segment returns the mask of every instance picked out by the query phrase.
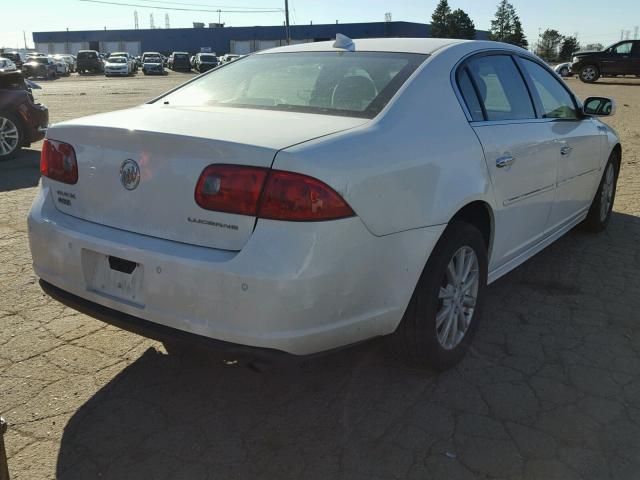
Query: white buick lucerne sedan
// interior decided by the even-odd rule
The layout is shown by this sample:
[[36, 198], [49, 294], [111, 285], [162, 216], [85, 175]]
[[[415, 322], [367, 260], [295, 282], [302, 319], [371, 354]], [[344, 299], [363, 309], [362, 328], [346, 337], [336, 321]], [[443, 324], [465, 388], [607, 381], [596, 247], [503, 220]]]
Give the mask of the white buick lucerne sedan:
[[395, 333], [412, 361], [440, 369], [450, 367], [463, 357], [476, 330], [486, 287], [579, 224], [594, 233], [605, 229], [611, 214], [622, 150], [616, 133], [596, 117], [614, 113], [613, 100], [593, 96], [582, 103], [546, 64], [525, 50], [502, 43], [433, 39], [349, 39], [340, 35], [336, 42], [311, 43], [263, 51], [219, 67], [139, 107], [59, 123], [48, 128], [41, 159], [42, 182], [28, 219], [33, 265], [44, 289], [60, 300], [113, 323], [165, 341], [169, 351], [188, 338], [231, 350], [307, 355]]

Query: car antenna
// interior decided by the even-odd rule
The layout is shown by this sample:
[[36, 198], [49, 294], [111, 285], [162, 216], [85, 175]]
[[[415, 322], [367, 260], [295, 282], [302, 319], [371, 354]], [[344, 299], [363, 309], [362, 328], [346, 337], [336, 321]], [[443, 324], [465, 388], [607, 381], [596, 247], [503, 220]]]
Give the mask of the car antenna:
[[333, 48], [346, 49], [344, 50], [355, 51], [355, 45], [352, 39], [345, 35], [338, 33], [336, 35], [336, 39], [333, 45]]

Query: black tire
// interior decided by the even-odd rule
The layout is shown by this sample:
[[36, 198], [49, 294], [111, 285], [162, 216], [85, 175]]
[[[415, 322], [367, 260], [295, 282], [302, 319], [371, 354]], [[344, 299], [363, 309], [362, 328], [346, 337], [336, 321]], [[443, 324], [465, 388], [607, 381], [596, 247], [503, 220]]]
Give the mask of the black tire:
[[[436, 245], [419, 280], [401, 323], [395, 335], [399, 337], [404, 352], [410, 363], [420, 367], [428, 367], [438, 370], [445, 370], [454, 366], [464, 357], [472, 341], [478, 326], [486, 287], [488, 270], [487, 247], [481, 233], [476, 227], [464, 222], [452, 221], [448, 226]], [[438, 337], [437, 315], [445, 305], [444, 301], [439, 299], [439, 293], [447, 281], [447, 269], [455, 254], [465, 247], [471, 248], [476, 255], [478, 278], [476, 302], [470, 315], [466, 330], [456, 344], [445, 348]], [[460, 317], [456, 317], [452, 324], [459, 326]], [[441, 325], [443, 329], [447, 326]]]
[[169, 341], [163, 341], [162, 343], [168, 355], [173, 355], [178, 356], [187, 353], [190, 349], [185, 343], [177, 341], [173, 341], [167, 340]]
[[[587, 215], [581, 226], [587, 231], [594, 233], [598, 233], [605, 230], [610, 220], [614, 204], [620, 165], [620, 153], [615, 149], [611, 154], [607, 163], [604, 169], [600, 183]], [[607, 184], [609, 170], [613, 176], [610, 196], [604, 195], [603, 194]]]
[[569, 69], [567, 67], [563, 67], [560, 71], [561, 78], [562, 77], [568, 77], [569, 75]]
[[593, 83], [597, 81], [601, 76], [600, 71], [596, 65], [585, 65], [580, 69], [579, 73], [579, 77], [582, 82], [587, 83]]
[[0, 161], [7, 160], [15, 157], [24, 145], [25, 141], [23, 126], [19, 118], [14, 113], [4, 112], [0, 111], [0, 128], [3, 123], [6, 123], [2, 121], [5, 119], [13, 124], [13, 125], [17, 131], [17, 140], [14, 146], [12, 140], [11, 142], [12, 149], [6, 153], [2, 151], [7, 147], [3, 145], [0, 149]]

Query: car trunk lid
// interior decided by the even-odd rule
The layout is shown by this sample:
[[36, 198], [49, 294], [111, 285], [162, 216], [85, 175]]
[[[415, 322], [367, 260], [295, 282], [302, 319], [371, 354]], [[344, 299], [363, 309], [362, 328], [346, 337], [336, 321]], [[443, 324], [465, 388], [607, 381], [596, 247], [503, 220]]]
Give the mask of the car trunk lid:
[[[71, 144], [76, 152], [79, 176], [77, 184], [69, 185], [46, 178], [58, 209], [68, 214], [103, 225], [147, 235], [191, 244], [230, 250], [241, 250], [255, 227], [255, 217], [205, 210], [197, 205], [194, 198], [195, 186], [204, 168], [211, 164], [243, 165], [270, 168], [277, 151], [286, 147], [363, 124], [365, 119], [262, 110], [212, 107], [202, 108], [181, 108], [155, 104], [66, 122], [50, 128], [46, 137]], [[139, 182], [130, 182], [132, 161], [139, 169]]]

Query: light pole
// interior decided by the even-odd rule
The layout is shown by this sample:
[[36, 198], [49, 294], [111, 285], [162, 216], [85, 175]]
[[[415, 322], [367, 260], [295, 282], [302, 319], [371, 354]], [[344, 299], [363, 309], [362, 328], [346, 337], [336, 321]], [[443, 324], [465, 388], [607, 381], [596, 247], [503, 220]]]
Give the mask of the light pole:
[[286, 37], [286, 41], [287, 45], [290, 45], [290, 39], [291, 41], [290, 34], [289, 11], [288, 0], [285, 0], [285, 23]]

